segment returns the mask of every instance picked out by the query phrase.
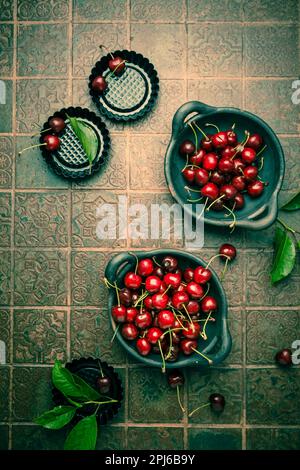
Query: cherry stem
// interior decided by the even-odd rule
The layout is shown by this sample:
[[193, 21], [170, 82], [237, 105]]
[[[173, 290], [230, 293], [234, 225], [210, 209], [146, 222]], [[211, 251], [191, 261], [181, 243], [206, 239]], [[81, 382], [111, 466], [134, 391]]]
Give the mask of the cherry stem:
[[179, 386], [177, 384], [176, 390], [177, 388], [177, 397], [178, 403], [180, 407], [182, 412], [185, 413], [186, 410], [185, 409], [182, 404], [180, 394]]
[[163, 338], [165, 335], [174, 331], [181, 331], [183, 329], [187, 330], [185, 329], [187, 328], [171, 328], [173, 329], [169, 329], [162, 334], [161, 338]]
[[41, 134], [42, 133], [47, 132], [53, 130], [50, 128], [42, 130], [40, 132], [32, 135], [31, 138], [33, 138]]
[[[140, 307], [140, 313], [142, 313], [143, 306], [143, 302], [145, 297], [142, 297]], [[142, 290], [142, 296], [144, 294]]]
[[171, 355], [172, 343], [172, 331], [169, 329], [168, 331], [170, 338], [169, 350], [167, 355], [165, 357], [166, 360], [169, 359], [170, 355]]
[[267, 147], [267, 145], [265, 145], [256, 155], [257, 158]]
[[162, 359], [162, 373], [165, 373], [165, 360], [164, 355], [162, 349], [160, 340], [158, 340], [158, 344], [160, 352]]
[[171, 305], [171, 308], [176, 319], [179, 323], [182, 328], [182, 329], [187, 330], [179, 319], [179, 317], [176, 313], [173, 307]]
[[206, 329], [207, 324], [211, 316], [211, 313], [213, 312], [210, 311], [206, 319], [205, 318], [205, 322], [203, 326], [203, 330], [201, 335], [204, 340], [207, 340]]
[[223, 194], [223, 195], [213, 201], [212, 202], [206, 209], [206, 211], [210, 211], [208, 210], [217, 202], [221, 200], [225, 197], [225, 194]]
[[232, 223], [229, 226], [229, 228], [231, 228], [230, 234], [231, 233], [234, 231], [236, 223], [236, 217], [234, 213], [228, 206], [224, 205], [224, 207], [227, 211], [228, 209], [229, 215], [232, 215], [233, 219]]
[[107, 278], [105, 277], [104, 276], [103, 281], [107, 288], [111, 287], [112, 288], [120, 290], [120, 288], [116, 286], [116, 282], [115, 285], [109, 282]]
[[209, 291], [210, 287], [210, 285], [208, 282], [206, 290], [204, 294], [200, 299], [200, 301], [206, 296]]
[[230, 260], [230, 257], [227, 255], [219, 253], [220, 254], [217, 254], [210, 258], [210, 259], [205, 268], [206, 269], [208, 269], [211, 264], [213, 260], [219, 257], [224, 257], [229, 260]]
[[189, 313], [184, 303], [182, 304], [187, 316], [189, 321], [191, 324], [193, 323]]
[[187, 199], [187, 202], [192, 202], [190, 203], [198, 202], [202, 201], [203, 197], [202, 197], [198, 199]]
[[201, 133], [208, 142], [210, 139], [208, 137], [200, 127], [195, 123], [194, 124], [196, 128], [197, 128], [200, 133], [201, 131]]
[[138, 262], [139, 262], [138, 258], [136, 254], [132, 252], [129, 252], [129, 254], [133, 256], [136, 260], [136, 264], [135, 271], [134, 271], [136, 275], [138, 267]]
[[36, 144], [32, 146], [26, 148], [20, 151], [19, 152], [18, 154], [19, 156], [24, 152], [30, 149], [38, 147], [45, 146], [47, 145], [47, 143], [44, 143], [40, 144]]
[[237, 123], [233, 123], [232, 128], [231, 126], [232, 131], [234, 131], [236, 124]]
[[225, 264], [223, 270], [221, 274], [221, 281], [223, 281], [226, 273], [229, 260], [229, 259], [230, 258], [226, 259]]
[[167, 286], [167, 287], [163, 293], [162, 295], [165, 295], [171, 287], [171, 285]]
[[157, 262], [159, 261], [157, 261], [155, 256], [152, 257], [152, 258], [155, 264], [161, 268], [163, 266]]
[[134, 305], [134, 307], [135, 307], [148, 296], [148, 292], [147, 291], [143, 293], [137, 300]]
[[210, 405], [210, 403], [206, 403], [202, 405], [193, 410], [188, 416], [189, 417], [190, 417], [199, 410]]
[[298, 233], [298, 232], [289, 226], [283, 221], [279, 218], [277, 218], [277, 221], [287, 230], [294, 234], [297, 233]]
[[120, 299], [117, 284], [116, 286], [116, 282], [115, 280], [114, 285], [117, 297], [118, 306], [120, 306]]
[[186, 162], [184, 168], [183, 167], [182, 172], [185, 172], [183, 171], [187, 168], [189, 161], [188, 163], [189, 157], [188, 153], [186, 156]]
[[190, 191], [199, 193], [200, 191], [201, 193], [201, 190], [197, 190], [193, 188], [191, 188], [188, 186], [184, 186], [184, 190], [185, 189], [189, 192]]
[[231, 161], [234, 158], [239, 151], [243, 150], [250, 136], [250, 133], [247, 131], [245, 131], [246, 137], [244, 141], [240, 144], [236, 144], [238, 145], [235, 147], [234, 146], [234, 150], [236, 150], [235, 154], [231, 157]]
[[102, 379], [104, 376], [101, 363], [99, 359], [98, 361], [99, 368], [101, 375]]
[[214, 124], [210, 123], [206, 123], [205, 126], [207, 127], [211, 127], [209, 126], [216, 128], [218, 133], [220, 132], [220, 130], [218, 126]]
[[209, 198], [207, 197], [204, 204], [202, 209], [200, 213], [197, 217], [197, 219], [200, 219], [202, 216], [206, 208]]
[[110, 342], [112, 343], [110, 344], [112, 344], [115, 338], [117, 333], [120, 326], [120, 322], [115, 329], [115, 330]]
[[116, 70], [123, 64], [125, 63], [125, 60], [124, 60], [118, 64], [112, 72], [107, 75], [106, 79], [110, 78], [111, 76], [115, 74]]
[[114, 54], [113, 56], [112, 52], [108, 51], [109, 50], [105, 47], [107, 46], [101, 45], [99, 46], [100, 50], [104, 49], [105, 50], [109, 53], [112, 58], [113, 60], [114, 58]]
[[198, 146], [198, 139], [197, 134], [192, 124], [193, 123], [188, 123], [188, 124], [192, 130], [195, 138], [195, 146], [197, 152]]
[[210, 365], [214, 364], [213, 363], [213, 361], [202, 353], [196, 349], [195, 348], [191, 348], [191, 349], [202, 357], [206, 360], [207, 360]]
[[258, 171], [261, 171], [264, 165], [264, 157], [261, 157], [260, 166], [259, 164]]

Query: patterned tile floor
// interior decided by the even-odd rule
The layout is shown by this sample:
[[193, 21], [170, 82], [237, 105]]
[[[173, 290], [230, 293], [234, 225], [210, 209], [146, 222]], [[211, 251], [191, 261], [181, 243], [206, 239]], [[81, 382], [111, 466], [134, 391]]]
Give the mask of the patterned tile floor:
[[[299, 1], [295, 0], [213, 0], [36, 0], [0, 0], [0, 77], [6, 88], [6, 105], [0, 104], [0, 336], [7, 346], [7, 365], [0, 366], [0, 448], [27, 449], [57, 449], [62, 447], [64, 431], [51, 432], [32, 425], [32, 419], [51, 405], [50, 370], [55, 356], [65, 361], [78, 356], [97, 355], [115, 365], [122, 376], [126, 394], [122, 411], [114, 423], [101, 432], [98, 448], [239, 449], [300, 449], [300, 368], [284, 372], [273, 365], [273, 355], [278, 348], [288, 345], [300, 335], [299, 268], [279, 287], [270, 287], [268, 277], [272, 253], [273, 228], [257, 233], [237, 231], [230, 237], [226, 231], [207, 229], [203, 257], [213, 255], [221, 241], [232, 239], [239, 248], [238, 260], [225, 284], [230, 304], [230, 323], [234, 339], [233, 351], [223, 365], [205, 373], [198, 370], [188, 370], [183, 402], [191, 408], [217, 390], [227, 395], [227, 407], [218, 418], [207, 409], [190, 419], [180, 416], [174, 393], [168, 389], [160, 371], [144, 368], [132, 362], [116, 344], [111, 349], [108, 338], [111, 334], [107, 318], [105, 289], [98, 284], [106, 263], [112, 253], [120, 250], [166, 246], [166, 242], [117, 242], [112, 245], [100, 242], [95, 236], [94, 207], [101, 201], [116, 202], [118, 194], [128, 195], [135, 202], [171, 202], [163, 174], [163, 159], [170, 133], [171, 118], [178, 106], [189, 99], [198, 99], [213, 105], [235, 105], [259, 114], [276, 130], [285, 149], [287, 168], [281, 199], [286, 200], [299, 186], [300, 105], [291, 104], [292, 82], [299, 77]], [[155, 112], [141, 122], [126, 126], [111, 124], [112, 150], [110, 165], [101, 177], [73, 185], [55, 176], [46, 166], [38, 150], [29, 152], [20, 159], [15, 158], [16, 152], [30, 142], [30, 136], [53, 111], [72, 104], [95, 109], [88, 95], [87, 77], [98, 56], [100, 43], [105, 43], [108, 49], [127, 48], [142, 52], [153, 61], [161, 79], [160, 99]]]

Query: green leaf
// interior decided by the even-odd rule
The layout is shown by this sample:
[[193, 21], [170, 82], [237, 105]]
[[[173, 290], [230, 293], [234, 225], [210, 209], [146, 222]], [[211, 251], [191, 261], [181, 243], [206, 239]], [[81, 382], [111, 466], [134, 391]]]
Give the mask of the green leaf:
[[86, 124], [82, 121], [74, 117], [67, 116], [70, 122], [70, 124], [75, 134], [79, 140], [88, 158], [90, 165], [91, 166], [97, 154], [98, 148], [98, 140], [96, 134], [93, 129]]
[[289, 275], [293, 269], [295, 264], [296, 256], [296, 251], [294, 243], [287, 231], [286, 231], [278, 227], [276, 228], [274, 244], [275, 242], [275, 254], [272, 268], [271, 273], [271, 279], [273, 284], [283, 279]]
[[292, 211], [299, 210], [300, 208], [300, 192], [293, 196], [291, 200], [287, 202], [284, 206], [281, 207], [282, 210], [288, 211]]
[[76, 408], [69, 406], [57, 406], [51, 410], [44, 413], [35, 419], [34, 422], [48, 429], [59, 429], [61, 428], [71, 421], [74, 416], [76, 412]]
[[64, 446], [64, 450], [94, 450], [96, 445], [97, 435], [97, 422], [95, 414], [87, 417], [78, 422], [70, 432], [67, 437]]
[[79, 377], [77, 375], [73, 374], [67, 369], [63, 367], [60, 361], [56, 361], [52, 371], [52, 379], [54, 386], [66, 396], [76, 398], [83, 400], [96, 400], [100, 398], [100, 394]]

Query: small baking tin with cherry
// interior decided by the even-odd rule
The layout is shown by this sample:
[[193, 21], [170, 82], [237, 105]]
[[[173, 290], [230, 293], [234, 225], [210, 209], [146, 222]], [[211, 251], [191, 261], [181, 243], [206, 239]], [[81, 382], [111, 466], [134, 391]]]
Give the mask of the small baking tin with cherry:
[[[104, 163], [107, 161], [110, 144], [110, 140], [108, 131], [103, 121], [94, 113], [85, 108], [77, 107], [68, 107], [54, 113], [43, 126], [39, 143], [43, 144], [46, 130], [49, 129], [49, 121], [54, 117], [59, 117], [65, 120], [66, 125], [62, 131], [58, 135], [60, 142], [59, 148], [54, 151], [49, 151], [43, 145], [41, 148], [42, 153], [46, 161], [57, 174], [66, 178], [73, 179], [79, 179], [87, 177], [99, 171]], [[68, 116], [77, 118], [82, 121], [92, 129], [96, 135], [98, 143], [97, 153], [91, 165], [85, 152], [77, 136], [76, 136], [69, 123]]]
[[[111, 398], [117, 400], [117, 402], [104, 404], [100, 406], [97, 412], [97, 420], [99, 424], [105, 424], [112, 419], [118, 412], [121, 406], [123, 398], [123, 389], [121, 381], [118, 375], [112, 366], [110, 366], [105, 362], [95, 358], [90, 357], [86, 358], [75, 359], [71, 362], [68, 363], [64, 366], [71, 372], [77, 375], [91, 386], [97, 390], [97, 386], [96, 383], [98, 378], [101, 377], [101, 369], [104, 376], [110, 378], [111, 383], [109, 392], [106, 394]], [[85, 405], [85, 406], [77, 410], [74, 420], [76, 421], [95, 412], [95, 405]], [[53, 388], [52, 393], [55, 405], [68, 405], [69, 403], [62, 393], [55, 388]]]
[[[118, 121], [133, 121], [141, 118], [151, 111], [157, 99], [159, 88], [159, 81], [157, 73], [153, 66], [148, 59], [133, 51], [124, 50], [120, 51], [119, 50], [112, 53], [113, 57], [121, 57], [125, 62], [125, 67], [121, 73], [111, 73], [108, 62], [112, 59], [110, 54], [104, 56], [98, 61], [93, 69], [89, 78], [89, 83], [90, 93], [101, 114], [105, 115], [110, 119]], [[98, 92], [93, 89], [92, 84], [95, 78], [101, 76], [107, 81], [107, 88], [102, 92]]]

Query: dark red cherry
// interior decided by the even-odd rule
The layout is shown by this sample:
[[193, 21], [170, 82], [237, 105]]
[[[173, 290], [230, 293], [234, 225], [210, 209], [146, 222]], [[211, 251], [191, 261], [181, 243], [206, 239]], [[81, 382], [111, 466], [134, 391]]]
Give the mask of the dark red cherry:
[[49, 134], [48, 136], [48, 134], [43, 137], [43, 141], [45, 145], [46, 150], [50, 152], [53, 152], [59, 149], [60, 145], [60, 140], [58, 136]]
[[223, 185], [225, 183], [225, 179], [224, 175], [219, 172], [221, 171], [216, 170], [214, 171], [213, 171], [210, 177], [210, 181], [215, 184], [219, 186]]
[[191, 155], [195, 153], [195, 146], [191, 141], [187, 140], [183, 142], [182, 142], [179, 148], [179, 152], [182, 156], [186, 157], [187, 155]]
[[131, 341], [137, 338], [138, 334], [138, 330], [134, 324], [132, 323], [127, 323], [122, 326], [122, 328], [121, 333], [124, 338], [130, 341]]
[[188, 183], [192, 184], [194, 182], [195, 178], [195, 169], [191, 167], [186, 167], [182, 172], [182, 174], [184, 178]]
[[228, 130], [227, 132], [227, 136], [228, 144], [234, 146], [237, 144], [237, 134], [232, 130]]
[[243, 208], [245, 204], [245, 200], [243, 195], [241, 193], [237, 193], [233, 201], [234, 201], [234, 206], [236, 210], [242, 209]]
[[193, 349], [197, 349], [197, 340], [185, 339], [181, 341], [180, 346], [180, 350], [186, 355], [190, 355], [194, 352]]
[[225, 256], [230, 259], [231, 262], [236, 257], [237, 253], [236, 249], [233, 245], [229, 244], [222, 244], [219, 249], [219, 254], [224, 255], [223, 259], [224, 261], [226, 260]]
[[194, 270], [191, 268], [189, 267], [185, 269], [183, 273], [183, 277], [186, 282], [189, 282], [193, 280], [194, 274]]
[[259, 180], [254, 180], [248, 184], [247, 191], [248, 194], [253, 198], [259, 197], [263, 191], [264, 189], [264, 184]]
[[113, 306], [112, 309], [112, 315], [114, 319], [117, 323], [124, 323], [126, 320], [126, 307], [123, 305], [119, 305], [121, 306]]
[[183, 374], [177, 369], [176, 369], [169, 372], [167, 377], [168, 383], [171, 388], [175, 389], [179, 386], [183, 386], [185, 381], [184, 378]]
[[124, 282], [124, 283], [127, 288], [135, 290], [140, 288], [142, 281], [142, 277], [137, 274], [133, 272], [129, 272], [125, 275]]
[[152, 259], [148, 258], [146, 258], [139, 261], [137, 271], [140, 276], [145, 277], [151, 275], [153, 271], [154, 267], [154, 265]]
[[136, 347], [140, 355], [145, 356], [147, 356], [151, 351], [151, 345], [147, 340], [146, 338], [139, 338], [136, 343]]
[[205, 284], [211, 280], [212, 274], [210, 270], [201, 266], [198, 266], [194, 271], [194, 281], [199, 284]]
[[195, 168], [194, 181], [196, 185], [202, 186], [206, 184], [209, 180], [209, 175], [208, 171], [203, 168], [197, 168], [196, 170]]
[[208, 313], [217, 309], [218, 306], [215, 298], [211, 296], [206, 296], [201, 302], [201, 309], [204, 313]]
[[66, 126], [65, 120], [62, 118], [58, 116], [53, 116], [55, 117], [50, 118], [48, 122], [49, 124], [50, 129], [52, 129], [52, 131], [58, 134], [64, 130]]
[[160, 278], [161, 279], [163, 279], [164, 275], [164, 273], [162, 267], [158, 266], [155, 266], [152, 274]]
[[278, 364], [284, 366], [288, 366], [292, 365], [292, 353], [291, 349], [286, 348], [281, 350], [276, 353], [275, 359]]
[[200, 333], [200, 324], [198, 323], [189, 323], [184, 326], [187, 328], [183, 330], [182, 333], [185, 338], [194, 340], [198, 338]]
[[104, 395], [109, 393], [111, 386], [111, 381], [110, 377], [106, 376], [99, 376], [96, 382], [97, 388], [100, 392], [101, 394], [105, 394]]
[[199, 303], [195, 300], [190, 300], [186, 306], [186, 308], [189, 314], [192, 315], [193, 315], [197, 314], [200, 310], [200, 308]]
[[162, 281], [159, 277], [152, 275], [150, 276], [148, 276], [145, 281], [145, 288], [148, 292], [153, 293], [155, 293], [159, 291], [162, 283]]
[[249, 182], [255, 180], [256, 180], [258, 173], [258, 168], [254, 166], [248, 166], [244, 168], [243, 173], [244, 171], [244, 176], [247, 182]]
[[247, 142], [247, 146], [257, 151], [261, 146], [263, 142], [263, 141], [262, 137], [258, 134], [253, 134], [251, 135], [250, 135], [248, 140]]
[[147, 333], [146, 338], [149, 342], [151, 344], [156, 344], [160, 338], [162, 336], [163, 332], [160, 328], [154, 327], [153, 327], [149, 329]]
[[218, 393], [214, 393], [210, 395], [209, 400], [211, 408], [211, 409], [217, 412], [221, 412], [224, 410], [225, 404], [225, 400], [224, 396]]
[[238, 157], [233, 159], [234, 167], [234, 171], [233, 169], [234, 174], [239, 175], [243, 174], [242, 173], [243, 168], [244, 169], [246, 165], [245, 164], [241, 159], [241, 158]]
[[172, 303], [174, 307], [174, 308], [179, 310], [183, 309], [183, 305], [187, 303], [189, 300], [189, 295], [184, 291], [182, 291], [178, 292], [178, 291], [174, 293], [172, 297]]
[[157, 317], [158, 319], [158, 324], [159, 328], [163, 329], [163, 330], [167, 329], [172, 328], [174, 327], [175, 317], [172, 311], [168, 310], [163, 310], [159, 312]]
[[164, 268], [166, 272], [174, 272], [178, 267], [178, 260], [173, 256], [169, 255], [164, 257], [161, 263], [162, 267]]
[[179, 284], [181, 285], [177, 288], [176, 292], [185, 292], [186, 290], [186, 285], [182, 284]]
[[166, 308], [170, 300], [167, 294], [161, 293], [157, 293], [152, 296], [152, 302], [153, 308], [157, 310], [161, 310]]
[[178, 273], [167, 273], [164, 277], [164, 281], [166, 285], [166, 286], [170, 286], [175, 289], [176, 289], [180, 286], [181, 282], [181, 275]]
[[215, 170], [218, 164], [218, 158], [216, 154], [212, 152], [213, 153], [208, 153], [203, 157], [202, 164], [203, 168], [208, 171], [212, 171]]
[[106, 89], [108, 85], [107, 82], [103, 76], [98, 76], [93, 79], [91, 86], [94, 91], [100, 94], [104, 92]]
[[152, 322], [152, 316], [150, 312], [146, 310], [143, 310], [137, 314], [135, 318], [135, 324], [138, 328], [143, 329], [145, 329], [151, 326]]
[[218, 165], [218, 170], [222, 173], [226, 174], [227, 173], [231, 173], [234, 169], [234, 164], [232, 159], [228, 157], [223, 157], [219, 160]]
[[211, 183], [209, 182], [202, 187], [201, 192], [202, 196], [209, 198], [211, 200], [217, 199], [219, 194], [219, 190], [217, 186], [213, 183]]
[[138, 300], [140, 298], [140, 294], [137, 292], [132, 292], [132, 305], [136, 305], [135, 304]]
[[186, 289], [187, 292], [192, 299], [199, 299], [204, 295], [204, 291], [202, 286], [193, 281], [191, 281], [191, 282], [187, 284]]
[[224, 209], [224, 203], [222, 199], [220, 200], [216, 200], [212, 206], [211, 206], [210, 210], [217, 211], [223, 211]]
[[152, 310], [153, 306], [152, 297], [150, 296], [148, 296], [143, 300], [145, 308], [149, 310]]
[[221, 157], [224, 158], [226, 157], [232, 159], [235, 154], [236, 150], [232, 147], [230, 146], [226, 146], [221, 152]]
[[131, 305], [132, 301], [132, 295], [131, 291], [127, 288], [122, 288], [119, 292], [119, 296], [120, 302], [121, 304], [126, 306], [127, 307]]
[[202, 138], [201, 143], [201, 148], [209, 152], [210, 151], [213, 149], [213, 146], [211, 138], [212, 136], [211, 134], [207, 134], [207, 138]]
[[250, 164], [255, 161], [256, 156], [256, 152], [253, 148], [249, 147], [246, 147], [242, 150], [241, 154], [242, 160], [248, 164]]
[[217, 149], [221, 149], [225, 148], [228, 144], [228, 140], [227, 133], [222, 131], [217, 133], [212, 136], [212, 140], [213, 146]]
[[232, 182], [231, 182], [233, 186], [238, 190], [236, 191], [242, 191], [244, 190], [246, 186], [246, 182], [245, 177], [241, 175], [242, 176], [236, 176], [232, 178]]
[[168, 347], [168, 354], [166, 360], [168, 362], [175, 362], [178, 360], [179, 352], [179, 346], [176, 344], [172, 344], [172, 346], [170, 347]]
[[224, 195], [226, 200], [230, 200], [234, 199], [234, 198], [237, 193], [237, 189], [231, 184], [225, 184], [227, 185], [223, 185], [220, 189], [220, 194], [221, 196]]
[[206, 153], [204, 149], [200, 149], [200, 150], [189, 158], [189, 163], [192, 165], [200, 166], [203, 158]]
[[138, 311], [137, 309], [133, 307], [128, 307], [126, 313], [126, 322], [128, 323], [132, 323], [134, 322], [137, 315], [138, 315]]
[[116, 75], [119, 75], [125, 68], [125, 60], [118, 56], [114, 56], [116, 57], [110, 59], [108, 63], [108, 66], [111, 71]]

